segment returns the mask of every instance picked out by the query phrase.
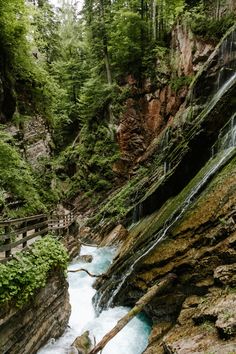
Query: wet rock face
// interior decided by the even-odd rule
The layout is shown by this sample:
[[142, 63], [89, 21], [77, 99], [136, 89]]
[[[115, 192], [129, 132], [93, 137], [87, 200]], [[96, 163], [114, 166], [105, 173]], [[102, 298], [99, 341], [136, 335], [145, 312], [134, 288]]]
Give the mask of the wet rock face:
[[46, 286], [42, 289], [40, 289], [31, 302], [26, 305], [20, 310], [13, 307], [5, 308], [0, 310], [0, 345], [2, 354], [35, 354], [39, 348], [47, 342], [51, 338], [56, 338], [62, 335], [67, 325], [71, 310], [69, 301], [68, 284], [63, 274], [55, 272], [49, 279]]
[[[216, 344], [216, 353], [230, 352], [235, 341], [235, 318], [233, 310], [236, 298], [234, 291], [235, 284], [236, 246], [236, 186], [235, 182], [236, 168], [235, 159], [233, 157], [211, 181], [171, 231], [166, 239], [160, 243], [144, 258], [136, 266], [134, 270], [115, 299], [116, 304], [132, 305], [154, 283], [171, 272], [177, 275], [177, 283], [163, 295], [155, 299], [145, 308], [145, 312], [152, 318], [155, 324], [154, 328], [156, 332], [152, 336], [152, 340], [146, 354], [159, 353], [176, 353], [180, 354], [205, 353], [208, 348], [213, 348]], [[125, 274], [123, 267], [128, 258], [132, 259], [133, 255], [144, 244], [145, 240], [155, 229], [162, 218], [168, 215], [166, 206], [162, 211], [157, 212], [140, 222], [128, 236], [115, 260], [111, 277], [120, 274]], [[104, 288], [110, 284], [114, 286], [115, 278], [105, 281], [97, 287]], [[161, 328], [163, 323], [168, 324]], [[173, 327], [169, 332], [167, 328]], [[209, 330], [209, 335], [204, 333]]]
[[[162, 131], [166, 126], [170, 124], [181, 107], [188, 92], [186, 84], [175, 91], [170, 84], [171, 74], [166, 66], [165, 79], [157, 83], [158, 88], [153, 85], [150, 79], [146, 79], [143, 83], [142, 88], [138, 87], [136, 80], [130, 76], [126, 78], [126, 84], [130, 89], [131, 96], [126, 102], [125, 109], [117, 130], [117, 138], [121, 153], [121, 160], [115, 164], [113, 171], [121, 175], [126, 175], [133, 165], [139, 161], [145, 153], [151, 143]], [[213, 50], [214, 46], [193, 37], [190, 31], [186, 26], [177, 24], [172, 33], [172, 50], [173, 54], [170, 59], [170, 65], [172, 68], [172, 72], [176, 71], [175, 76], [176, 79], [191, 76], [196, 73], [206, 60]]]

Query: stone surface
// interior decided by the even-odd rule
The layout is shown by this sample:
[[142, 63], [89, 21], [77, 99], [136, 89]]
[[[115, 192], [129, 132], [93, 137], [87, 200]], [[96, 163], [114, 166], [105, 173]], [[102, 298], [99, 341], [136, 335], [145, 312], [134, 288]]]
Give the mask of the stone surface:
[[188, 26], [182, 23], [177, 23], [172, 32], [172, 41], [171, 45], [174, 56], [172, 60], [175, 64], [178, 76], [190, 76], [197, 72], [200, 68], [205, 62], [213, 51], [215, 46], [212, 43], [204, 41], [199, 38], [195, 38]]
[[93, 256], [91, 255], [81, 255], [77, 257], [77, 260], [83, 262], [87, 263], [91, 263], [93, 259]]
[[124, 241], [128, 234], [128, 232], [126, 228], [122, 225], [120, 224], [116, 226], [109, 234], [100, 244], [101, 247], [105, 246], [109, 246], [118, 244], [123, 241]]
[[31, 118], [31, 119], [24, 122], [23, 134], [24, 134], [23, 142], [25, 151], [25, 155], [28, 162], [34, 167], [38, 167], [41, 158], [49, 158], [51, 154], [52, 138], [44, 119], [40, 116], [36, 116]]
[[[198, 354], [215, 353], [219, 354], [226, 353], [236, 353], [235, 347], [236, 341], [234, 329], [235, 321], [234, 312], [236, 295], [229, 293], [225, 290], [222, 298], [222, 290], [216, 287], [212, 294], [202, 297], [191, 296], [186, 299], [175, 325], [167, 327], [161, 339], [159, 336], [150, 342], [145, 354], [165, 354], [169, 353], [174, 354]], [[219, 330], [219, 324], [223, 325], [220, 330], [225, 330], [231, 335], [222, 337]], [[154, 332], [157, 325], [155, 325], [153, 331]], [[196, 319], [199, 319], [197, 324]], [[195, 319], [195, 324], [193, 321]]]
[[92, 343], [89, 337], [89, 331], [86, 331], [80, 336], [76, 338], [72, 345], [72, 347], [76, 348], [78, 354], [87, 354], [90, 349], [91, 349]]
[[31, 302], [26, 305], [21, 309], [14, 308], [14, 306], [0, 309], [0, 342], [1, 354], [35, 354], [39, 348], [47, 342], [51, 338], [56, 338], [62, 335], [67, 325], [71, 310], [69, 301], [68, 284], [63, 274], [54, 271], [52, 276], [49, 277], [47, 284], [44, 288], [40, 289], [34, 297]]
[[215, 280], [219, 282], [224, 285], [232, 286], [232, 287], [236, 286], [236, 265], [235, 263], [233, 264], [225, 265], [217, 267], [214, 272], [214, 276]]

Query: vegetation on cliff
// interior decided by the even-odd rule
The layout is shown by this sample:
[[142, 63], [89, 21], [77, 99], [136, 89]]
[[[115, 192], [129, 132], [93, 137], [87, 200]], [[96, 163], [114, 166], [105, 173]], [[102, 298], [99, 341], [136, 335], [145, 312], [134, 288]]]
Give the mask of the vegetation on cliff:
[[[82, 11], [78, 11], [76, 5], [64, 2], [59, 11], [48, 0], [27, 2], [21, 1], [0, 1], [1, 23], [1, 32], [0, 41], [1, 45], [0, 62], [1, 84], [1, 122], [8, 125], [16, 124], [20, 129], [24, 128], [25, 119], [36, 114], [42, 115], [53, 133], [55, 155], [53, 159], [41, 162], [43, 173], [30, 172], [35, 180], [42, 180], [43, 192], [35, 185], [35, 193], [42, 192], [36, 203], [32, 202], [32, 210], [42, 211], [42, 203], [49, 206], [59, 198], [73, 198], [80, 194], [86, 202], [94, 205], [115, 186], [123, 183], [124, 179], [112, 171], [112, 165], [121, 158], [116, 136], [116, 130], [123, 113], [126, 100], [130, 97], [135, 98], [142, 90], [142, 86], [145, 78], [151, 77], [153, 85], [157, 88], [169, 83], [175, 92], [190, 83], [192, 77], [171, 75], [169, 70], [171, 63], [169, 59], [170, 33], [174, 22], [182, 20], [189, 24], [195, 34], [215, 41], [227, 30], [234, 20], [234, 14], [213, 15], [210, 22], [205, 20], [209, 13], [209, 7], [200, 1], [191, 3], [181, 0], [140, 2], [132, 1], [124, 3], [120, 0], [113, 3], [97, 1], [85, 1]], [[21, 200], [21, 195], [3, 181], [2, 200], [9, 192], [15, 194]], [[49, 197], [50, 179], [56, 186], [54, 198]], [[137, 86], [136, 92], [132, 91], [132, 85], [126, 80], [132, 76]], [[165, 60], [165, 71], [162, 67]], [[27, 204], [23, 203], [22, 211]], [[122, 203], [121, 208], [127, 207]], [[16, 149], [13, 144], [11, 149]]]
[[[163, 275], [173, 271], [179, 276], [176, 288], [166, 297], [156, 299], [158, 306], [146, 310], [160, 322], [168, 321], [168, 326], [173, 326], [179, 314], [182, 304], [189, 295], [202, 296], [216, 290], [218, 299], [221, 290], [235, 285], [235, 280], [230, 280], [235, 262], [235, 126], [231, 138], [234, 148], [225, 153], [229, 137], [224, 132], [235, 125], [235, 96], [236, 92], [235, 49], [235, 7], [232, 1], [209, 0], [129, 1], [85, 0], [83, 8], [80, 12], [75, 2], [62, 1], [60, 8], [54, 7], [49, 0], [28, 1], [0, 0], [0, 207], [1, 217], [31, 214], [52, 209], [58, 201], [70, 201], [82, 211], [95, 212], [86, 224], [85, 233], [99, 230], [98, 238], [109, 232], [118, 222], [131, 227], [107, 277], [101, 277], [97, 286], [101, 286], [101, 306], [108, 301], [130, 305], [148, 287]], [[13, 304], [21, 307], [31, 299], [37, 289], [44, 287], [50, 273], [57, 268], [62, 275], [67, 265], [67, 252], [53, 237], [48, 236], [0, 267], [0, 303], [4, 305]], [[46, 134], [40, 132], [38, 137], [32, 139], [35, 144], [49, 137], [47, 146], [51, 153], [38, 160], [37, 166], [31, 166], [27, 151], [27, 123], [33, 119], [43, 122]], [[195, 312], [200, 303], [190, 299]], [[211, 155], [212, 145], [214, 154], [222, 147], [222, 155]], [[196, 321], [203, 322], [206, 316], [204, 312]], [[220, 137], [224, 138], [224, 144], [215, 144]], [[220, 271], [228, 273], [226, 281]], [[223, 334], [232, 335], [224, 327]]]
[[60, 272], [67, 269], [68, 255], [61, 243], [51, 236], [47, 236], [42, 239], [34, 243], [30, 250], [18, 253], [15, 259], [10, 260], [6, 265], [0, 263], [0, 303], [3, 304], [11, 303], [21, 307], [28, 301], [31, 299], [37, 289], [44, 287], [50, 272], [57, 270]]

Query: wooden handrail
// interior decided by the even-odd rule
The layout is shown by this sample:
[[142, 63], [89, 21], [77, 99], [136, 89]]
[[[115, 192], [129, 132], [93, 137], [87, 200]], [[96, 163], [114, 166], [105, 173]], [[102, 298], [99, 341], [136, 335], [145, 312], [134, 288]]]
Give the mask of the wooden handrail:
[[25, 242], [38, 236], [41, 236], [47, 233], [48, 232], [48, 228], [46, 228], [44, 229], [39, 231], [34, 233], [35, 234], [30, 235], [19, 240], [2, 246], [0, 246], [0, 252], [2, 252], [10, 250]]
[[5, 240], [15, 236], [17, 231], [18, 236], [19, 235], [22, 234], [28, 231], [35, 230], [36, 228], [40, 228], [46, 225], [48, 226], [48, 221], [46, 220], [43, 222], [41, 222], [36, 224], [32, 224], [27, 226], [23, 228], [17, 229], [17, 230], [4, 235], [0, 238], [3, 240]]
[[[53, 218], [49, 218], [46, 214], [41, 214], [27, 217], [23, 218], [4, 220], [0, 221], [0, 228], [4, 229], [4, 234], [0, 235], [0, 241], [3, 241], [2, 246], [0, 243], [0, 253], [5, 251], [5, 258], [0, 259], [0, 263], [4, 263], [12, 257], [12, 250], [22, 244], [22, 250], [27, 246], [27, 241], [35, 239], [39, 236], [44, 236], [50, 231], [56, 231], [60, 232], [61, 229], [68, 229], [71, 224], [75, 221], [76, 217], [76, 210], [75, 208], [67, 214], [62, 214], [58, 216], [53, 216]], [[13, 242], [11, 239], [14, 237]], [[13, 229], [10, 227], [13, 226]]]
[[38, 214], [40, 215], [36, 215], [22, 218], [15, 219], [11, 219], [0, 221], [0, 227], [2, 227], [8, 225], [14, 225], [19, 223], [22, 222], [37, 220], [44, 217], [47, 218], [47, 215], [45, 214]]

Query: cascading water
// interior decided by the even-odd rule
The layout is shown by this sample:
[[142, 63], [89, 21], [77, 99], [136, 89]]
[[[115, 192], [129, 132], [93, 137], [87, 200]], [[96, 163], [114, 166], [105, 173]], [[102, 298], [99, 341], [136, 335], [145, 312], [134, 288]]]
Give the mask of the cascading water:
[[[191, 203], [199, 194], [203, 188], [211, 179], [216, 173], [228, 160], [232, 155], [236, 145], [236, 114], [234, 114], [229, 121], [221, 131], [219, 135], [219, 140], [217, 143], [217, 151], [215, 146], [215, 148], [217, 155], [208, 162], [203, 168], [204, 173], [201, 179], [196, 178], [196, 182], [182, 203], [175, 209], [174, 213], [170, 216], [162, 229], [152, 236], [152, 241], [149, 241], [147, 246], [146, 246], [139, 252], [137, 252], [137, 257], [132, 264], [123, 275], [112, 295], [107, 303], [107, 307], [111, 306], [116, 296], [120, 291], [127, 279], [133, 272], [137, 264], [147, 256], [152, 251], [153, 251], [158, 244], [167, 237], [168, 233], [171, 229], [181, 218]], [[96, 299], [96, 307], [99, 308], [103, 300], [103, 293], [100, 297]]]
[[202, 111], [197, 118], [199, 121], [206, 117], [215, 107], [216, 105], [220, 100], [236, 83], [236, 73], [234, 70], [233, 73], [231, 77], [226, 81], [214, 95], [210, 101], [207, 105]]
[[236, 31], [232, 31], [232, 32], [223, 42], [219, 49], [218, 64], [221, 68], [219, 71], [218, 76], [216, 82], [216, 91], [218, 91], [222, 86], [232, 75], [235, 71], [236, 67]]
[[[89, 329], [91, 340], [95, 337], [97, 342], [115, 325], [118, 320], [128, 312], [128, 308], [122, 307], [113, 308], [102, 312], [99, 317], [96, 317], [92, 302], [95, 291], [92, 287], [94, 279], [90, 277], [84, 272], [77, 273], [68, 273], [70, 299], [72, 310], [68, 328], [62, 337], [57, 340], [50, 340], [42, 349], [38, 351], [38, 354], [67, 354], [70, 346], [77, 337]], [[103, 350], [103, 354], [141, 354], [147, 345], [147, 339], [150, 332], [150, 325], [140, 317], [137, 317], [132, 320], [120, 333], [111, 340]], [[115, 253], [115, 249], [106, 247], [102, 248], [86, 247], [82, 247], [81, 254], [88, 254], [93, 256], [93, 263], [85, 263], [74, 260], [69, 267], [69, 269], [77, 269], [82, 267], [87, 269], [90, 273], [100, 274], [106, 270], [110, 263]]]
[[235, 113], [222, 129], [221, 129], [216, 143], [213, 145], [212, 150], [212, 157], [214, 157], [220, 151], [228, 149], [228, 148], [236, 146], [236, 113]]

